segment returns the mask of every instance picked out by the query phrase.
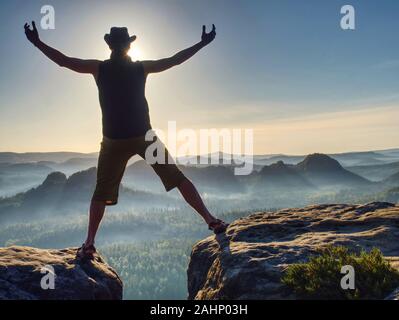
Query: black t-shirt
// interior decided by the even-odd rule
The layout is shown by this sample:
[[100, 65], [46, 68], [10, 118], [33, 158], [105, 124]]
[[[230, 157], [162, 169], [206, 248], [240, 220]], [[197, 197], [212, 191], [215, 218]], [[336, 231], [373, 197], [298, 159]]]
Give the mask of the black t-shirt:
[[133, 62], [129, 59], [110, 59], [100, 63], [97, 82], [99, 93], [99, 99], [102, 111], [103, 135], [112, 139], [121, 139], [142, 136], [151, 128], [147, 101], [145, 97], [145, 85], [146, 79], [143, 66], [141, 62]]

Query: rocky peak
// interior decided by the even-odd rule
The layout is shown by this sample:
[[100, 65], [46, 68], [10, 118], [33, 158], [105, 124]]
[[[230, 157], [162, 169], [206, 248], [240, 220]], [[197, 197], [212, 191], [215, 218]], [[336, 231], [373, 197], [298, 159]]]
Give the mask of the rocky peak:
[[362, 248], [368, 250], [374, 247], [379, 248], [394, 268], [399, 268], [399, 247], [397, 243], [399, 231], [399, 206], [383, 202], [377, 202], [364, 205], [333, 204], [329, 205], [315, 205], [303, 208], [286, 209], [275, 212], [259, 212], [234, 221], [223, 235], [209, 237], [197, 243], [193, 248], [187, 273], [188, 277], [188, 299], [281, 299], [296, 298], [291, 294], [287, 294], [281, 282], [281, 276], [288, 265], [304, 261], [319, 248], [330, 245], [343, 245], [355, 250]]
[[[11, 246], [13, 247], [0, 248], [0, 300], [9, 299], [40, 300], [44, 299], [71, 300], [92, 300], [97, 299], [118, 300], [122, 299], [122, 282], [116, 272], [108, 265], [104, 261], [100, 255], [96, 254], [94, 261], [78, 261], [75, 257], [77, 248], [71, 248], [58, 250], [54, 249], [40, 249], [29, 247]], [[54, 289], [42, 289], [42, 283], [43, 277], [50, 274], [46, 266], [52, 267], [55, 275], [54, 282]], [[44, 280], [44, 284], [51, 285], [51, 281]]]
[[303, 170], [304, 171], [329, 171], [333, 170], [342, 169], [342, 167], [337, 160], [334, 159], [324, 154], [316, 153], [314, 154], [308, 155], [303, 161], [297, 164], [297, 167]]
[[51, 172], [46, 178], [42, 184], [42, 186], [50, 186], [64, 184], [67, 180], [67, 178], [65, 174], [61, 172]]

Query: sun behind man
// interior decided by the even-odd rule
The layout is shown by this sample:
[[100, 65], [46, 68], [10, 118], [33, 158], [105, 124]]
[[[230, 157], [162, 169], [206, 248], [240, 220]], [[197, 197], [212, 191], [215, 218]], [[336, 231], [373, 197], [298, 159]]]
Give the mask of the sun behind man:
[[[102, 61], [96, 60], [86, 60], [69, 57], [42, 42], [40, 38], [34, 21], [32, 21], [32, 30], [27, 23], [24, 27], [27, 39], [50, 59], [58, 65], [80, 73], [92, 74], [97, 84], [102, 112], [103, 136], [98, 162], [97, 179], [96, 186], [90, 206], [88, 233], [85, 243], [78, 250], [78, 257], [92, 259], [96, 250], [94, 246], [95, 237], [107, 205], [116, 205], [118, 198], [119, 186], [128, 161], [132, 156], [137, 154], [145, 159], [145, 149], [154, 142], [145, 140], [145, 135], [151, 127], [147, 102], [145, 96], [145, 87], [146, 79], [149, 74], [161, 72], [183, 63], [215, 39], [216, 34], [215, 25], [209, 34], [203, 25], [201, 41], [169, 58], [151, 61], [139, 61], [133, 62], [127, 54], [132, 42], [136, 40], [136, 36], [130, 36], [126, 28], [112, 27], [110, 33], [103, 37], [112, 52], [109, 60]], [[221, 220], [214, 217], [207, 209], [194, 185], [186, 178], [173, 161], [165, 148], [165, 161], [151, 165], [155, 172], [159, 176], [167, 191], [177, 187], [184, 198], [202, 217], [211, 229], [217, 234], [226, 231], [227, 224]], [[157, 143], [163, 145], [158, 138]]]

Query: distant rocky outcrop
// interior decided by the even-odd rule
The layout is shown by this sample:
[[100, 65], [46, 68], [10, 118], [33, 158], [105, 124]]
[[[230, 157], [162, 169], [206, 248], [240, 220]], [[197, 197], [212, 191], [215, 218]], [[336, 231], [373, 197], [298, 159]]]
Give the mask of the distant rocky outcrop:
[[307, 155], [302, 161], [295, 165], [285, 163], [281, 160], [275, 163], [263, 167], [259, 172], [255, 172], [243, 179], [249, 184], [261, 189], [265, 188], [269, 190], [278, 192], [282, 189], [287, 189], [291, 192], [306, 191], [316, 191], [325, 188], [336, 189], [348, 189], [362, 187], [371, 187], [374, 183], [342, 167], [338, 161], [325, 154], [316, 154]]
[[256, 175], [256, 179], [255, 183], [256, 187], [265, 187], [271, 189], [277, 189], [279, 190], [287, 188], [294, 188], [292, 189], [300, 188], [301, 190], [314, 187], [308, 180], [299, 173], [297, 171], [295, 166], [285, 164], [283, 161], [277, 161], [279, 162], [264, 167], [260, 170], [259, 174]]
[[[88, 300], [99, 299], [114, 300], [118, 300], [122, 299], [122, 282], [117, 274], [111, 267], [106, 264], [100, 256], [96, 253], [95, 260], [82, 262], [77, 261], [75, 257], [76, 248], [71, 248], [59, 250], [53, 249], [40, 249], [29, 247], [12, 246], [7, 248], [0, 248], [0, 300], [10, 299], [39, 300], [46, 300], [50, 299], [63, 300], [75, 300], [79, 299]], [[42, 269], [46, 266], [51, 266], [55, 272], [54, 289], [43, 289], [41, 285], [43, 277], [49, 274], [48, 269]], [[47, 284], [51, 283], [44, 280]]]
[[295, 167], [296, 170], [311, 183], [317, 186], [343, 186], [347, 187], [364, 186], [371, 183], [368, 180], [343, 168], [338, 161], [326, 155], [315, 153], [307, 156], [302, 162], [298, 163]]
[[44, 215], [50, 212], [52, 215], [57, 214], [63, 214], [67, 212], [74, 212], [80, 204], [87, 204], [89, 201], [95, 186], [96, 172], [96, 168], [90, 168], [90, 169], [76, 173], [67, 178], [65, 174], [61, 172], [53, 172], [48, 175], [42, 184], [25, 192], [20, 193], [10, 198], [0, 199], [0, 220], [9, 219], [15, 221], [28, 212], [30, 216], [39, 215]]
[[[284, 270], [291, 264], [305, 261], [320, 248], [329, 245], [340, 245], [347, 246], [353, 250], [379, 248], [395, 269], [399, 267], [399, 206], [389, 203], [375, 202], [364, 205], [348, 205], [344, 204], [316, 205], [298, 209], [286, 209], [275, 212], [262, 212], [253, 214], [235, 221], [230, 225], [225, 234], [209, 237], [199, 242], [193, 247], [188, 270], [188, 299], [295, 299], [294, 294], [286, 290], [280, 281]], [[397, 291], [392, 297], [398, 297]]]

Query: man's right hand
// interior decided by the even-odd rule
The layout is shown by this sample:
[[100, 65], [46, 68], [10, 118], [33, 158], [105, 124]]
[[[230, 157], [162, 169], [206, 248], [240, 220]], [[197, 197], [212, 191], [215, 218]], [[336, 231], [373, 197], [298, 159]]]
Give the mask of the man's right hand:
[[38, 32], [34, 21], [32, 21], [32, 31], [28, 23], [25, 23], [24, 27], [25, 31], [25, 34], [27, 38], [32, 44], [37, 45], [38, 42], [40, 41]]

